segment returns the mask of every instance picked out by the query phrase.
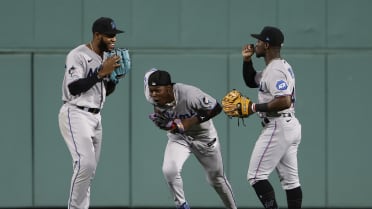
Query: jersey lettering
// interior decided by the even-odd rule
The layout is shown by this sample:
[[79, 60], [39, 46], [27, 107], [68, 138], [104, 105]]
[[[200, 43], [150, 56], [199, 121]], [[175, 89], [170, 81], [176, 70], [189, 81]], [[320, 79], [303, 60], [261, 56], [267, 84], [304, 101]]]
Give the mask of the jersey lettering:
[[294, 74], [292, 68], [288, 68], [288, 71], [292, 78], [294, 78]]
[[263, 86], [263, 82], [261, 81], [259, 85], [259, 89], [257, 89], [261, 92], [264, 92]]
[[87, 77], [91, 77], [96, 73], [97, 73], [100, 68], [101, 67], [97, 67], [97, 69], [96, 67], [94, 71], [92, 68], [89, 68], [88, 74]]
[[178, 117], [179, 119], [183, 119], [190, 118], [194, 115], [196, 115], [196, 113], [192, 112], [184, 114], [179, 114]]

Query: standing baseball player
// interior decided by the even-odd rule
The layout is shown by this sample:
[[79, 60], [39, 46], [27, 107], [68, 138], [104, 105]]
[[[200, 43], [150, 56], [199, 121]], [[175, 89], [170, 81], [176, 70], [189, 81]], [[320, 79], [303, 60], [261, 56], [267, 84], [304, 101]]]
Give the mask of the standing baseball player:
[[[258, 103], [250, 105], [250, 109], [254, 112], [257, 112], [262, 119], [263, 129], [256, 143], [252, 153], [247, 176], [249, 182], [253, 187], [258, 197], [266, 209], [278, 209], [273, 188], [268, 179], [270, 174], [276, 169], [282, 186], [286, 192], [288, 209], [297, 209], [301, 208], [302, 200], [302, 191], [300, 185], [298, 172], [297, 157], [298, 147], [301, 140], [301, 126], [298, 120], [295, 116], [295, 81], [294, 72], [288, 62], [281, 57], [280, 52], [284, 37], [280, 29], [273, 27], [264, 27], [260, 34], [252, 34], [252, 37], [257, 38], [257, 43], [253, 49], [253, 45], [248, 45], [244, 46], [242, 51], [243, 61], [243, 77], [247, 86], [253, 88], [258, 88]], [[256, 72], [253, 66], [251, 58], [255, 51], [257, 57], [263, 57], [267, 66], [260, 72]]]
[[73, 173], [72, 177], [68, 203], [68, 209], [88, 209], [90, 202], [90, 186], [95, 174], [96, 169], [100, 156], [102, 141], [102, 129], [101, 116], [100, 112], [103, 107], [106, 97], [114, 91], [115, 87], [115, 83], [109, 79], [109, 76], [114, 69], [120, 66], [119, 61], [121, 56], [113, 56], [103, 60], [103, 53], [114, 49], [116, 42], [116, 34], [124, 32], [117, 29], [114, 22], [111, 18], [103, 17], [96, 20], [92, 25], [93, 39], [89, 43], [80, 45], [68, 53], [65, 66], [65, 73], [62, 88], [62, 96], [63, 104], [59, 113], [59, 125], [61, 133], [70, 152], [73, 162]]
[[217, 132], [213, 123], [212, 118], [221, 113], [221, 106], [215, 99], [198, 88], [193, 86], [180, 83], [172, 83], [171, 78], [168, 72], [163, 70], [151, 69], [145, 76], [144, 82], [146, 99], [154, 106], [154, 113], [150, 115], [150, 119], [160, 128], [167, 131], [168, 141], [165, 150], [162, 169], [163, 173], [175, 202], [177, 209], [190, 209], [185, 196], [181, 174], [184, 163], [190, 156], [193, 153], [206, 172], [207, 180], [217, 193], [227, 209], [236, 209], [233, 192], [229, 183], [224, 173], [223, 161]]

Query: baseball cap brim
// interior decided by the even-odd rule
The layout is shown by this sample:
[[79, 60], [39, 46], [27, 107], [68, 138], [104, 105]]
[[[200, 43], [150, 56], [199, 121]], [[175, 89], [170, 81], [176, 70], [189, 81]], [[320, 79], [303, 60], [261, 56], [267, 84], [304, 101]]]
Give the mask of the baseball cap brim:
[[124, 31], [119, 30], [115, 29], [117, 30], [109, 31], [108, 31], [101, 34], [110, 35], [116, 35], [117, 34], [124, 33]]
[[265, 37], [263, 37], [259, 34], [251, 34], [251, 36], [259, 40], [264, 41], [265, 41], [264, 38]]

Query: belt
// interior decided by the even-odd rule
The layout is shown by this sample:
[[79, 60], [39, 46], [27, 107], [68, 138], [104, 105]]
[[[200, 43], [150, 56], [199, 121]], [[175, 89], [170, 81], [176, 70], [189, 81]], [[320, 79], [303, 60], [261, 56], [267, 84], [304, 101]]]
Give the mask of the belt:
[[263, 117], [261, 124], [263, 127], [267, 124], [271, 122], [270, 121], [268, 117], [290, 117], [294, 116], [293, 114], [289, 113], [276, 113], [276, 115], [274, 116], [271, 114], [267, 114], [266, 117]]
[[80, 106], [76, 106], [80, 109], [91, 113], [96, 114], [100, 112], [100, 109], [98, 108], [91, 108]]
[[211, 147], [217, 140], [215, 137], [213, 140], [208, 143], [207, 144], [208, 147]]
[[265, 116], [268, 117], [292, 117], [292, 114], [290, 113], [285, 113], [271, 112], [267, 112]]

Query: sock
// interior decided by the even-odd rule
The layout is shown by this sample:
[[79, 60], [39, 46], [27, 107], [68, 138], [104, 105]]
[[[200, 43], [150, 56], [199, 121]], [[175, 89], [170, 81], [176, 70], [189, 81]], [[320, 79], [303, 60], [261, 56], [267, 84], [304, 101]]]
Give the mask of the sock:
[[180, 206], [176, 208], [178, 209], [190, 209], [190, 208], [187, 202], [185, 202]]
[[265, 208], [266, 209], [278, 209], [277, 203], [275, 197], [275, 193], [272, 186], [271, 185], [268, 180], [261, 180], [254, 184], [253, 187], [258, 197]]
[[301, 187], [298, 187], [293, 189], [287, 190], [286, 191], [287, 199], [288, 209], [301, 209], [302, 201], [302, 192]]

